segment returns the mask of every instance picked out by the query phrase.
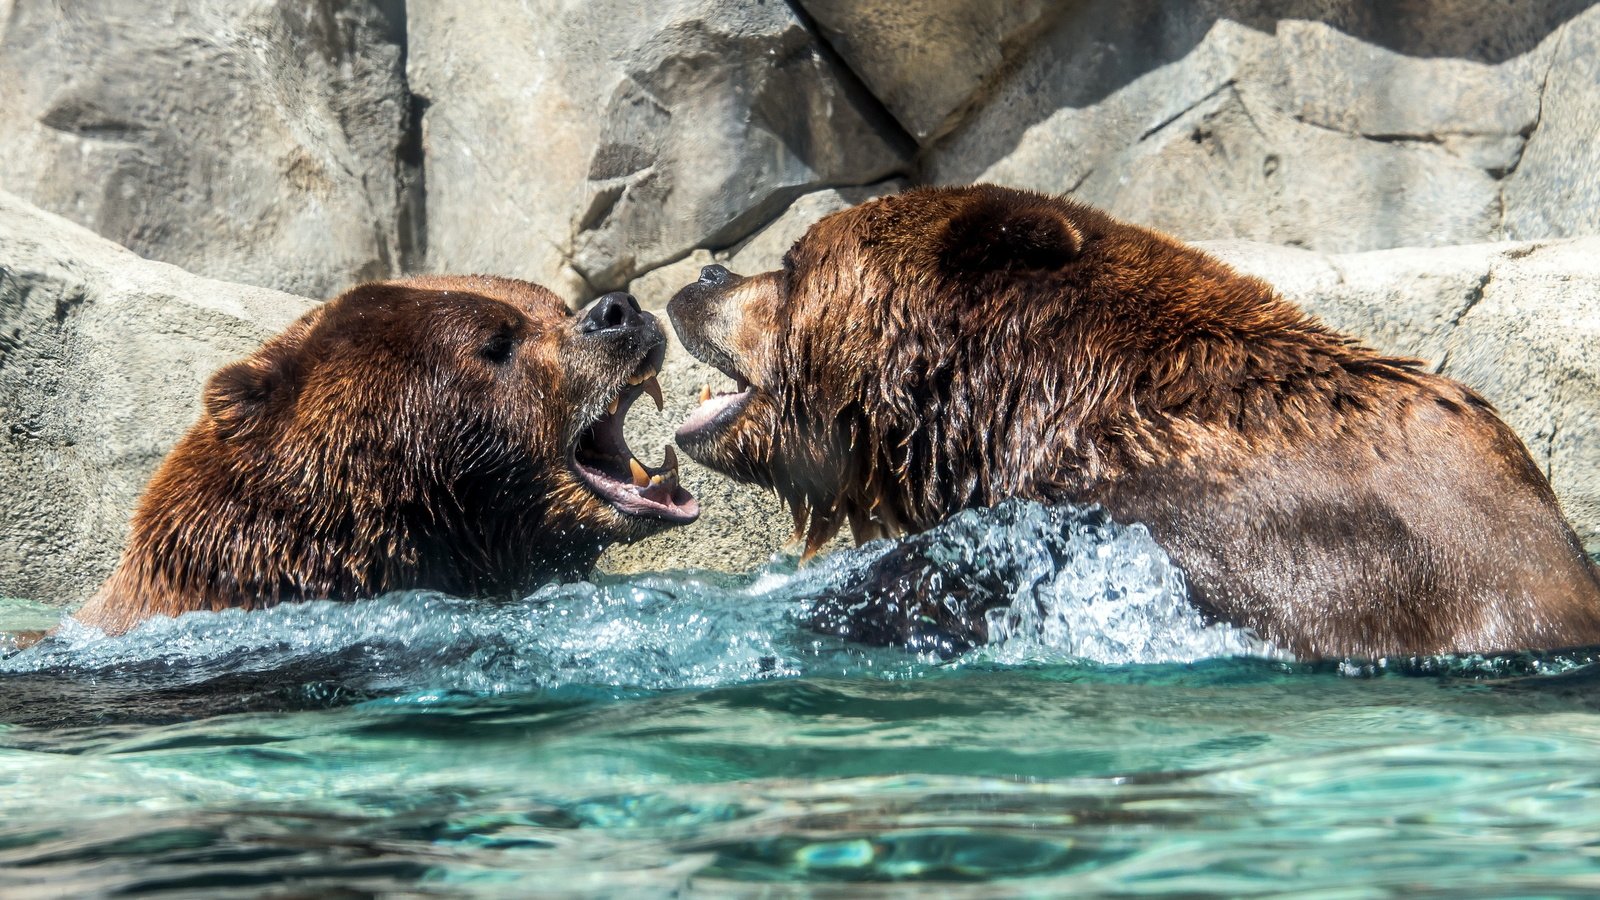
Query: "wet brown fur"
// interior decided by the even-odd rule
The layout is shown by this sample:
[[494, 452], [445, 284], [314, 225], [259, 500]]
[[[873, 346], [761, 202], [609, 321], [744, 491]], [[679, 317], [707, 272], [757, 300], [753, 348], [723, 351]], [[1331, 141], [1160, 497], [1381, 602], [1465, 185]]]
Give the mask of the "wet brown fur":
[[1412, 360], [1382, 356], [1299, 311], [1259, 280], [1241, 275], [1196, 249], [1066, 200], [990, 186], [916, 190], [835, 214], [814, 226], [791, 250], [782, 271], [682, 290], [669, 307], [685, 345], [706, 360], [718, 355], [758, 387], [734, 425], [712, 438], [683, 443], [692, 456], [737, 478], [772, 487], [793, 507], [812, 551], [848, 522], [858, 539], [925, 530], [957, 510], [1013, 497], [1101, 504], [1120, 522], [1143, 522], [1184, 569], [1199, 606], [1305, 656], [1382, 655], [1580, 645], [1600, 642], [1600, 581], [1525, 448], [1482, 397]]
[[361, 285], [303, 317], [248, 358], [218, 371], [206, 386], [202, 416], [157, 470], [140, 501], [119, 568], [75, 617], [116, 634], [151, 616], [230, 608], [259, 608], [291, 600], [359, 598], [423, 587], [461, 595], [510, 595], [553, 577], [587, 571], [605, 544], [644, 536], [662, 526], [621, 514], [583, 487], [564, 458], [581, 428], [597, 417], [649, 349], [625, 334], [582, 335], [561, 299], [538, 285], [501, 278], [436, 276]]

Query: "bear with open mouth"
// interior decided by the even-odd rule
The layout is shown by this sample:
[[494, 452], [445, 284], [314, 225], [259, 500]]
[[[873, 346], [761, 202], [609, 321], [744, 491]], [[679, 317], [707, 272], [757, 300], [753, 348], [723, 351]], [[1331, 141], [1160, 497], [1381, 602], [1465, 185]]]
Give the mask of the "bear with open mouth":
[[[834, 214], [814, 225], [789, 251], [780, 270], [743, 278], [713, 264], [672, 299], [667, 310], [686, 349], [734, 379], [734, 391], [706, 391], [676, 439], [690, 456], [733, 478], [774, 489], [790, 506], [812, 552], [848, 523], [857, 540], [922, 532], [957, 511], [1013, 497], [1100, 506], [1119, 523], [1143, 523], [1185, 572], [1192, 602], [1211, 617], [1245, 627], [1302, 657], [1424, 654], [1600, 644], [1600, 579], [1520, 440], [1475, 392], [1410, 360], [1384, 356], [1324, 326], [1252, 279], [1191, 247], [1064, 199], [986, 185], [912, 190]], [[930, 624], [949, 646], [983, 642], [987, 599], [919, 596], [915, 539], [885, 558], [829, 627], [864, 640], [905, 641]]]
[[430, 589], [463, 596], [514, 596], [552, 579], [585, 574], [608, 544], [637, 540], [698, 517], [697, 501], [680, 485], [672, 447], [663, 465], [651, 467], [635, 458], [622, 436], [628, 409], [643, 393], [662, 403], [657, 375], [667, 347], [662, 327], [627, 294], [609, 293], [575, 316], [557, 296], [538, 285], [504, 278], [428, 276], [361, 285], [310, 312], [246, 359], [217, 371], [206, 386], [201, 417], [158, 468], [138, 505], [118, 568], [75, 618], [116, 634], [151, 616], [319, 599], [358, 599], [404, 589]]

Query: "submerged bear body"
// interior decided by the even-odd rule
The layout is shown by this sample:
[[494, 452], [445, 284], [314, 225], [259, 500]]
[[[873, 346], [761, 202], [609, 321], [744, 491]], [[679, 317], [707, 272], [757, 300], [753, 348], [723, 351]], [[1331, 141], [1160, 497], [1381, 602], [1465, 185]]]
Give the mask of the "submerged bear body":
[[[989, 186], [915, 190], [836, 214], [815, 225], [791, 250], [781, 271], [743, 278], [711, 266], [668, 307], [686, 348], [734, 377], [742, 390], [707, 399], [679, 432], [679, 444], [694, 457], [732, 476], [774, 488], [792, 505], [813, 549], [848, 522], [859, 539], [924, 530], [955, 511], [1012, 497], [1103, 506], [1118, 522], [1143, 522], [1186, 573], [1194, 603], [1303, 656], [1418, 654], [1600, 644], [1600, 581], [1521, 441], [1476, 393], [1409, 360], [1384, 356], [1338, 334], [1278, 297], [1266, 283], [1239, 274], [1193, 248], [1064, 200]], [[982, 639], [981, 608], [958, 626]], [[922, 601], [900, 598], [913, 616]], [[880, 588], [916, 580], [886, 577]]]
[[[579, 317], [543, 287], [504, 278], [436, 276], [362, 285], [309, 313], [249, 358], [218, 371], [207, 385], [201, 417], [160, 466], [139, 503], [119, 567], [75, 618], [116, 634], [151, 616], [202, 610], [261, 607], [292, 600], [363, 598], [403, 589], [432, 589], [460, 595], [508, 596], [553, 578], [586, 572], [606, 544], [638, 538], [693, 519], [697, 509], [670, 466], [652, 470], [634, 460], [619, 436], [627, 408], [642, 392], [660, 393], [654, 379], [665, 352], [664, 333], [627, 295], [608, 295]], [[637, 464], [656, 482], [640, 488], [629, 472]]]

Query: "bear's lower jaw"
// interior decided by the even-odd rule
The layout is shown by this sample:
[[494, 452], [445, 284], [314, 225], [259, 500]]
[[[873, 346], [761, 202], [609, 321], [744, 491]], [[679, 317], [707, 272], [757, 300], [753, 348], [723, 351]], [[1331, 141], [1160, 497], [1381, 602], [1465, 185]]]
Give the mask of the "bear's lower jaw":
[[688, 524], [698, 518], [699, 506], [693, 495], [679, 485], [676, 453], [668, 445], [664, 462], [658, 467], [646, 466], [634, 456], [625, 439], [623, 425], [628, 410], [641, 393], [650, 393], [653, 399], [659, 397], [659, 388], [652, 373], [625, 388], [610, 409], [580, 435], [569, 457], [569, 466], [591, 492], [625, 516], [662, 520], [672, 525]]
[[698, 406], [693, 410], [675, 432], [675, 439], [681, 442], [709, 439], [716, 432], [730, 425], [753, 396], [753, 388], [747, 386], [737, 392], [709, 395], [709, 389]]
[[625, 515], [659, 519], [675, 525], [687, 524], [696, 520], [699, 514], [698, 502], [691, 493], [679, 485], [676, 453], [668, 446], [665, 463], [660, 467], [647, 467], [630, 455], [626, 463], [627, 475], [611, 471], [611, 467], [620, 463], [615, 459], [607, 461], [592, 460], [590, 465], [573, 459], [573, 468], [592, 492]]

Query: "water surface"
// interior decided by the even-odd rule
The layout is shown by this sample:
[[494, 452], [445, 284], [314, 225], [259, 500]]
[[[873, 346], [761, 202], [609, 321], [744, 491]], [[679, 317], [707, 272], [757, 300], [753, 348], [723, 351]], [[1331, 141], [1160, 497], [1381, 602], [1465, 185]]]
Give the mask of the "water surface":
[[[1183, 601], [1182, 578], [1140, 528], [1119, 528], [1086, 513], [1011, 504], [958, 517], [937, 536], [951, 577], [997, 576], [1015, 601], [995, 619], [997, 644], [948, 659], [822, 638], [800, 624], [807, 598], [850, 581], [889, 548], [873, 544], [797, 570], [790, 559], [748, 576], [682, 572], [549, 587], [516, 604], [495, 605], [425, 594], [157, 620], [117, 640], [68, 623], [57, 637], [0, 661], [0, 862], [0, 893], [9, 898], [116, 893], [211, 897], [349, 890], [447, 896], [609, 895], [656, 896], [1070, 895], [1579, 896], [1600, 891], [1600, 730], [1591, 653], [1303, 664], [1240, 631], [1203, 622]], [[33, 607], [0, 608], [4, 625]]]

